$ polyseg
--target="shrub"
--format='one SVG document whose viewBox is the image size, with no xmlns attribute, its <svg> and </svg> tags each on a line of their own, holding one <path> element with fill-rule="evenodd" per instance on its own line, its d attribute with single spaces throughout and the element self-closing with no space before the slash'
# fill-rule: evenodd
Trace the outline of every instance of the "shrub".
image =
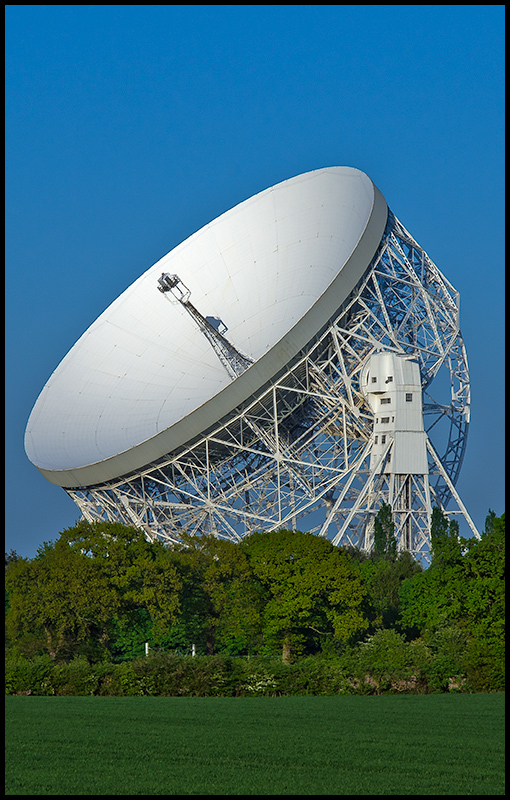
<svg viewBox="0 0 510 800">
<path fill-rule="evenodd" d="M 359 644 L 356 650 L 345 656 L 344 663 L 348 673 L 355 679 L 353 688 L 361 693 L 375 694 L 401 692 L 414 692 L 425 689 L 426 682 L 425 677 L 431 653 L 422 642 L 407 643 L 402 635 L 391 629 L 381 629 L 365 641 Z"/>
<path fill-rule="evenodd" d="M 45 695 L 54 693 L 51 689 L 51 674 L 55 664 L 50 655 L 45 654 L 29 659 L 19 656 L 12 656 L 6 659 L 5 670 L 5 694 L 27 694 Z"/>
<path fill-rule="evenodd" d="M 364 643 L 348 649 L 340 656 L 311 656 L 287 665 L 277 658 L 258 657 L 250 659 L 215 656 L 179 656 L 167 653 L 158 653 L 119 664 L 100 662 L 90 665 L 82 655 L 67 663 L 57 663 L 46 654 L 29 659 L 17 656 L 6 658 L 5 694 L 64 695 L 211 697 L 276 696 L 403 693 L 458 691 L 500 691 L 505 689 L 501 655 L 495 646 L 482 648 L 474 643 L 468 646 L 469 655 L 467 673 L 456 670 L 456 661 L 447 655 L 447 648 L 435 653 L 421 640 L 408 643 L 395 631 L 381 630 Z"/>
<path fill-rule="evenodd" d="M 466 661 L 466 685 L 471 691 L 482 692 L 505 691 L 505 647 L 504 642 L 493 642 L 472 640 L 467 644 Z"/>
<path fill-rule="evenodd" d="M 56 694 L 61 695 L 79 696 L 92 695 L 97 694 L 98 684 L 98 675 L 96 669 L 96 665 L 90 665 L 84 656 L 77 656 L 68 663 L 57 665 L 52 672 L 51 681 Z"/>
</svg>

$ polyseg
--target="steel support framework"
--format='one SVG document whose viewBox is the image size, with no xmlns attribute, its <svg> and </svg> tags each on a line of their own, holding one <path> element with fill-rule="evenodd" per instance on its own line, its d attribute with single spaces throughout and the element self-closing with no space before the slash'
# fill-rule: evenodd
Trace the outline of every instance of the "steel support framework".
<svg viewBox="0 0 510 800">
<path fill-rule="evenodd" d="M 237 542 L 254 531 L 297 528 L 328 537 L 336 544 L 371 550 L 374 518 L 383 501 L 391 503 L 399 548 L 408 550 L 417 558 L 428 559 L 430 516 L 434 504 L 446 511 L 452 496 L 456 504 L 450 513 L 462 513 L 475 535 L 479 536 L 455 489 L 465 450 L 469 420 L 470 395 L 467 359 L 459 325 L 459 295 L 391 212 L 377 254 L 356 288 L 312 342 L 286 368 L 246 403 L 179 452 L 171 453 L 135 473 L 101 485 L 66 489 L 87 520 L 119 521 L 142 528 L 149 538 L 158 538 L 169 544 L 178 541 L 182 533 L 194 535 L 210 534 Z M 361 368 L 371 353 L 381 350 L 415 355 L 419 363 L 423 390 L 423 409 L 429 461 L 429 475 L 384 475 L 369 471 L 374 416 L 359 386 Z"/>
</svg>

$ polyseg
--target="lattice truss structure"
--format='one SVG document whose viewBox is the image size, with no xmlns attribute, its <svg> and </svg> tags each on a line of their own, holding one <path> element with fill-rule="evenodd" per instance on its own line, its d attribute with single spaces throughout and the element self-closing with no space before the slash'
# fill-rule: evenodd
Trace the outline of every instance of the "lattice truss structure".
<svg viewBox="0 0 510 800">
<path fill-rule="evenodd" d="M 415 557 L 428 559 L 430 515 L 434 504 L 446 511 L 453 495 L 456 507 L 450 512 L 463 514 L 475 535 L 479 536 L 455 489 L 465 450 L 469 420 L 470 394 L 467 358 L 459 326 L 459 294 L 390 211 L 385 233 L 374 259 L 356 289 L 322 331 L 292 363 L 252 398 L 188 446 L 133 474 L 99 486 L 66 490 L 88 520 L 120 521 L 143 529 L 148 537 L 170 543 L 178 541 L 182 533 L 194 535 L 208 534 L 236 541 L 257 530 L 296 528 L 328 537 L 333 543 L 371 550 L 374 518 L 383 502 L 391 504 L 399 548 L 409 550 Z M 423 391 L 423 409 L 429 464 L 429 475 L 377 474 L 370 468 L 374 415 L 360 389 L 360 372 L 368 356 L 380 350 L 413 355 L 419 362 Z M 382 459 L 391 454 L 391 436 Z"/>
</svg>

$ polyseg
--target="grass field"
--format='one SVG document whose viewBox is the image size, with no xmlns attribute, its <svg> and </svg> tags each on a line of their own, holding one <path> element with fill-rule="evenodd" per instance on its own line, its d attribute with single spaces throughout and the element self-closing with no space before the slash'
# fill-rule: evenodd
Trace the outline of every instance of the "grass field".
<svg viewBox="0 0 510 800">
<path fill-rule="evenodd" d="M 243 794 L 424 795 L 504 795 L 504 694 L 448 695 L 353 696 L 256 698 L 84 697 L 6 697 L 6 794 L 43 795 L 47 794 L 130 795 Z"/>
</svg>

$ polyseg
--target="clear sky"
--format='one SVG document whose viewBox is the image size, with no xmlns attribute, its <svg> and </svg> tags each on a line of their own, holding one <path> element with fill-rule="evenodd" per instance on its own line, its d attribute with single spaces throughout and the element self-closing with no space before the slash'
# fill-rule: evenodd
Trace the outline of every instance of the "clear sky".
<svg viewBox="0 0 510 800">
<path fill-rule="evenodd" d="M 72 345 L 107 306 L 142 273 L 177 244 L 223 212 L 257 192 L 297 174 L 327 166 L 354 166 L 366 172 L 381 190 L 389 206 L 461 294 L 461 328 L 468 352 L 472 392 L 472 413 L 467 452 L 457 488 L 480 530 L 489 507 L 499 515 L 504 511 L 504 300 L 503 232 L 504 90 L 504 5 L 287 5 L 283 6 L 9 5 L 6 11 L 6 547 L 28 557 L 80 517 L 78 509 L 64 491 L 46 481 L 25 457 L 23 438 L 27 419 L 42 387 Z"/>
</svg>

